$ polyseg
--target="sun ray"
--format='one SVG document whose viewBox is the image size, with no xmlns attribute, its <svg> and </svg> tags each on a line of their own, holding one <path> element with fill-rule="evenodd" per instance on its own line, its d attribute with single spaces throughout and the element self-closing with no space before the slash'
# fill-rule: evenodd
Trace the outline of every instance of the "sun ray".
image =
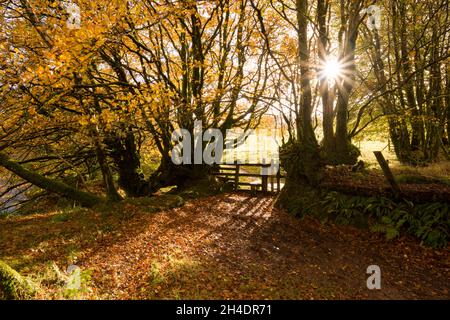
<svg viewBox="0 0 450 320">
<path fill-rule="evenodd" d="M 329 57 L 324 61 L 321 64 L 319 68 L 319 75 L 321 79 L 326 79 L 331 82 L 333 82 L 337 81 L 342 78 L 345 74 L 345 67 L 343 63 L 338 59 L 333 57 Z"/>
</svg>

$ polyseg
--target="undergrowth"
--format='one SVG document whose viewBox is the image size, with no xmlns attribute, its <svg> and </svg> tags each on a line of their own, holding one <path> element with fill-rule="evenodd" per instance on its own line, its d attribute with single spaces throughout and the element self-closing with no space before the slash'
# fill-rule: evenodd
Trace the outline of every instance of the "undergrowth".
<svg viewBox="0 0 450 320">
<path fill-rule="evenodd" d="M 337 192 L 318 191 L 311 189 L 302 190 L 290 188 L 285 195 L 281 194 L 277 204 L 292 214 L 301 217 L 308 215 L 318 218 L 323 221 L 332 221 L 338 224 L 351 225 L 359 227 L 368 227 L 371 231 L 385 234 L 388 240 L 394 239 L 404 233 L 412 235 L 419 239 L 425 245 L 437 248 L 446 246 L 450 238 L 450 205 L 445 203 L 434 203 L 416 204 L 410 201 L 397 201 L 381 196 L 366 197 L 345 195 Z"/>
</svg>

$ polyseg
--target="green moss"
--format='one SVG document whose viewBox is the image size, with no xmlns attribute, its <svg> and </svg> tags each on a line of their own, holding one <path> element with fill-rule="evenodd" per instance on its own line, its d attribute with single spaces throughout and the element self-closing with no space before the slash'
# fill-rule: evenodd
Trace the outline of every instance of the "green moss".
<svg viewBox="0 0 450 320">
<path fill-rule="evenodd" d="M 300 143 L 291 140 L 285 144 L 280 148 L 280 163 L 282 168 L 286 171 L 288 180 L 298 182 L 306 181 L 311 185 L 317 185 L 323 177 L 323 171 L 325 163 L 318 146 L 313 143 L 308 144 L 306 143 Z"/>
<path fill-rule="evenodd" d="M 156 212 L 162 210 L 180 207 L 184 205 L 185 201 L 181 196 L 169 194 L 162 195 L 151 197 L 134 198 L 126 199 L 124 203 L 129 203 L 145 208 L 151 212 Z"/>
<path fill-rule="evenodd" d="M 219 182 L 213 179 L 203 179 L 195 181 L 195 183 L 187 185 L 184 188 L 171 191 L 171 193 L 176 194 L 186 199 L 193 199 L 215 195 L 227 190 L 227 186 L 226 183 Z M 233 191 L 233 188 L 230 188 L 229 191 Z"/>
<path fill-rule="evenodd" d="M 276 205 L 278 208 L 283 209 L 293 215 L 301 218 L 307 215 L 316 215 L 317 210 L 315 208 L 320 200 L 319 194 L 318 190 L 312 187 L 305 183 L 294 183 L 290 181 L 287 181 L 285 186 L 282 190 L 277 200 Z"/>
<path fill-rule="evenodd" d="M 32 284 L 29 282 L 7 264 L 0 260 L 0 300 L 14 300 L 31 298 L 35 291 Z"/>
</svg>

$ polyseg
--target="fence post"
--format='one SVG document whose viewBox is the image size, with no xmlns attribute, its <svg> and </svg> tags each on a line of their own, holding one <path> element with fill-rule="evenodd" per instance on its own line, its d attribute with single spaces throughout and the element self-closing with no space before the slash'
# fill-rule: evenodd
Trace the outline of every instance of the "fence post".
<svg viewBox="0 0 450 320">
<path fill-rule="evenodd" d="M 270 165 L 263 164 L 262 167 L 262 191 L 263 193 L 267 193 L 268 189 L 268 178 L 269 170 L 264 170 L 269 167 L 268 166 L 270 167 Z"/>
<path fill-rule="evenodd" d="M 401 198 L 401 191 L 399 186 L 395 180 L 395 179 L 390 168 L 381 151 L 376 151 L 374 152 L 373 152 L 379 164 L 382 169 L 384 174 L 390 185 L 395 197 L 397 198 Z"/>
<path fill-rule="evenodd" d="M 280 185 L 281 175 L 280 169 L 279 166 L 277 172 L 276 176 L 277 174 L 276 180 L 277 178 L 277 192 L 278 194 L 281 190 L 281 183 Z"/>
<path fill-rule="evenodd" d="M 236 165 L 235 180 L 235 190 L 237 191 L 238 189 L 239 179 L 240 165 L 238 164 Z"/>
</svg>

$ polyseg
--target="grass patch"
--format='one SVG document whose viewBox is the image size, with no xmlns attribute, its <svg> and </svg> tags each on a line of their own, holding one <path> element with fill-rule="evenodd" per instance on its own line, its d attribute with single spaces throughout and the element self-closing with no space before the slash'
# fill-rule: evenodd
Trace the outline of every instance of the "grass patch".
<svg viewBox="0 0 450 320">
<path fill-rule="evenodd" d="M 76 206 L 74 207 L 67 207 L 61 210 L 58 210 L 58 213 L 54 215 L 50 220 L 54 223 L 58 223 L 67 222 L 71 220 L 76 216 L 77 219 L 81 217 L 84 213 L 88 212 L 88 209 L 81 207 Z"/>
<path fill-rule="evenodd" d="M 125 202 L 140 207 L 144 210 L 151 212 L 155 212 L 167 209 L 177 208 L 183 206 L 185 202 L 181 196 L 172 194 L 163 194 L 156 196 L 152 197 L 134 198 L 126 199 Z"/>
<path fill-rule="evenodd" d="M 93 270 L 88 269 L 84 270 L 76 266 L 67 267 L 67 270 L 61 270 L 55 262 L 51 261 L 41 268 L 39 272 L 35 273 L 32 280 L 38 288 L 37 294 L 36 298 L 41 299 L 73 300 L 92 299 L 92 291 L 91 287 Z"/>
<path fill-rule="evenodd" d="M 450 186 L 450 179 L 443 178 L 439 177 L 430 177 L 414 174 L 400 174 L 395 177 L 396 181 L 401 184 L 442 184 L 448 186 Z"/>
<path fill-rule="evenodd" d="M 416 175 L 434 178 L 446 178 L 450 177 L 450 161 L 442 161 L 430 164 L 426 166 L 416 166 L 416 167 L 397 164 L 392 167 L 393 172 L 398 175 L 404 174 L 409 175 Z"/>
<path fill-rule="evenodd" d="M 169 299 L 186 299 L 186 294 L 192 299 L 204 298 L 197 286 L 200 272 L 201 273 L 203 269 L 200 263 L 190 257 L 183 255 L 180 251 L 176 251 L 169 254 L 164 255 L 162 261 L 153 261 L 149 271 L 149 285 L 148 290 L 150 299 L 158 299 L 162 298 Z"/>
</svg>

